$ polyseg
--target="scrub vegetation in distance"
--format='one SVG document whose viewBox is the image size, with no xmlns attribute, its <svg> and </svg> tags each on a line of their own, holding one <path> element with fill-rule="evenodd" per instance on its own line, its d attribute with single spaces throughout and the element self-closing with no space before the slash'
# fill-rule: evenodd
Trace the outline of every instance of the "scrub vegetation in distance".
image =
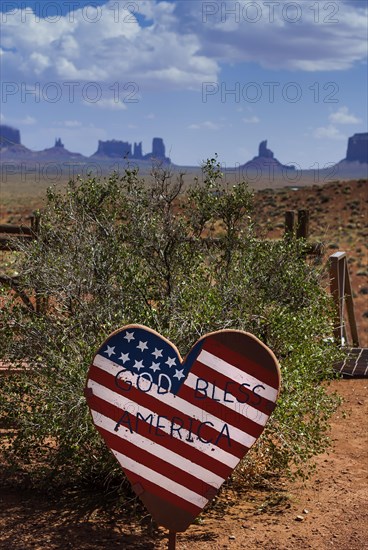
<svg viewBox="0 0 368 550">
<path fill-rule="evenodd" d="M 305 242 L 292 239 L 271 240 L 258 238 L 252 217 L 253 195 L 244 181 L 234 185 L 223 182 L 219 162 L 214 157 L 203 164 L 203 182 L 196 181 L 184 189 L 182 175 L 172 176 L 161 167 L 154 167 L 148 186 L 135 168 L 101 179 L 90 177 L 70 181 L 63 192 L 49 188 L 37 240 L 26 246 L 20 244 L 13 267 L 19 274 L 21 287 L 26 293 L 36 287 L 43 306 L 39 313 L 27 307 L 5 288 L 1 289 L 3 306 L 0 326 L 1 358 L 16 367 L 26 362 L 31 370 L 5 379 L 0 397 L 1 422 L 17 428 L 5 445 L 8 463 L 27 469 L 34 483 L 60 484 L 82 482 L 104 485 L 118 484 L 123 495 L 129 495 L 120 469 L 92 424 L 83 393 L 88 366 L 95 352 L 109 333 L 125 324 L 138 323 L 151 327 L 173 342 L 184 356 L 194 342 L 205 333 L 225 328 L 241 329 L 252 333 L 272 349 L 281 364 L 282 390 L 278 406 L 269 421 L 263 434 L 236 470 L 232 481 L 260 480 L 287 473 L 304 477 L 309 474 L 312 456 L 324 451 L 328 443 L 329 419 L 339 403 L 336 395 L 328 392 L 322 382 L 333 376 L 332 366 L 340 354 L 332 340 L 333 308 L 331 299 L 323 284 L 323 270 L 305 260 Z"/>
</svg>

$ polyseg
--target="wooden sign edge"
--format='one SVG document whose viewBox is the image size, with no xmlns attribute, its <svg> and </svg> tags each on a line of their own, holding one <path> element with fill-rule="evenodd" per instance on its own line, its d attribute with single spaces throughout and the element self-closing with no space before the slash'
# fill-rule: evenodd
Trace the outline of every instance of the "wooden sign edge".
<svg viewBox="0 0 368 550">
<path fill-rule="evenodd" d="M 175 344 L 174 345 L 170 340 L 153 329 L 141 324 L 135 323 L 133 324 L 129 324 L 117 329 L 108 335 L 98 349 L 94 354 L 88 369 L 86 381 L 84 389 L 84 393 L 89 412 L 90 417 L 95 428 L 96 428 L 88 401 L 88 392 L 89 372 L 95 358 L 99 350 L 104 347 L 111 338 L 116 335 L 127 330 L 136 329 L 142 329 L 155 335 L 166 342 L 177 354 L 181 364 L 185 362 L 187 358 L 195 347 L 203 340 L 211 336 L 223 333 L 239 333 L 254 340 L 258 344 L 260 344 L 271 357 L 275 365 L 278 376 L 278 385 L 276 402 L 279 396 L 281 388 L 281 372 L 278 360 L 272 350 L 258 338 L 256 336 L 249 332 L 237 329 L 223 329 L 207 333 L 199 338 L 192 346 L 183 359 Z M 106 444 L 108 450 L 111 454 L 116 459 L 112 449 Z M 122 465 L 118 464 L 126 477 L 127 476 Z M 134 490 L 139 498 L 139 494 Z M 148 510 L 147 510 L 150 514 L 152 513 Z M 144 502 L 141 503 L 145 506 Z M 183 531 L 187 529 L 186 527 Z"/>
<path fill-rule="evenodd" d="M 272 359 L 276 368 L 279 383 L 278 386 L 278 391 L 276 399 L 276 402 L 280 394 L 281 388 L 282 379 L 281 370 L 280 364 L 276 356 L 272 350 L 257 337 L 253 334 L 243 330 L 239 329 L 219 329 L 221 330 L 214 331 L 207 333 L 198 339 L 185 356 L 182 362 L 185 362 L 187 358 L 192 351 L 202 340 L 215 335 L 223 333 L 238 333 L 246 336 L 254 340 L 258 344 L 262 346 Z"/>
</svg>

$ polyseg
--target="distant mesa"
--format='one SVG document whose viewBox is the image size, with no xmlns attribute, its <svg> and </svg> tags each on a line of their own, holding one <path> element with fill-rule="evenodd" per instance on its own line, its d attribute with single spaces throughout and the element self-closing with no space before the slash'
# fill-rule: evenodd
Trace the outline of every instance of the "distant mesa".
<svg viewBox="0 0 368 550">
<path fill-rule="evenodd" d="M 57 147 L 64 148 L 64 144 L 62 143 L 61 138 L 57 138 L 55 139 L 55 143 L 54 147 Z"/>
<path fill-rule="evenodd" d="M 41 151 L 33 153 L 37 156 L 37 160 L 51 160 L 55 161 L 60 160 L 73 160 L 82 161 L 86 158 L 82 154 L 70 151 L 66 149 L 60 138 L 56 138 L 54 146 L 50 148 L 47 148 Z"/>
<path fill-rule="evenodd" d="M 164 140 L 158 137 L 153 138 L 151 152 L 143 154 L 142 142 L 132 144 L 126 141 L 117 140 L 99 141 L 97 150 L 90 158 L 78 153 L 74 153 L 66 149 L 60 137 L 55 138 L 54 146 L 40 151 L 33 151 L 22 145 L 20 130 L 0 123 L 0 144 L 1 162 L 11 162 L 17 167 L 39 164 L 50 162 L 63 164 L 74 160 L 79 165 L 88 165 L 89 159 L 97 161 L 108 168 L 110 159 L 151 163 L 156 160 L 162 163 L 171 164 L 170 158 L 166 156 Z M 348 139 L 346 158 L 326 169 L 326 177 L 353 178 L 368 178 L 368 133 L 356 133 Z M 259 145 L 258 155 L 238 168 L 254 173 L 258 176 L 268 178 L 274 174 L 280 176 L 291 172 L 292 176 L 297 173 L 293 165 L 284 165 L 274 157 L 274 152 L 267 147 L 267 140 L 263 140 Z M 307 177 L 311 172 L 315 178 L 314 171 L 308 170 L 302 170 Z"/>
<path fill-rule="evenodd" d="M 346 157 L 344 160 L 347 162 L 351 162 L 368 163 L 368 133 L 358 133 L 350 137 L 348 141 L 348 145 Z"/>
<path fill-rule="evenodd" d="M 22 158 L 26 156 L 32 152 L 21 144 L 21 139 L 19 130 L 6 125 L 0 125 L 0 150 L 2 159 L 13 158 L 17 159 Z"/>
<path fill-rule="evenodd" d="M 20 131 L 19 130 L 6 125 L 0 125 L 0 148 L 6 148 L 11 147 L 17 145 L 21 145 Z"/>
<path fill-rule="evenodd" d="M 6 125 L 0 125 L 0 147 L 2 160 L 33 161 L 43 162 L 48 161 L 75 160 L 80 162 L 84 162 L 91 158 L 100 158 L 101 160 L 113 159 L 143 161 L 152 161 L 157 160 L 164 163 L 171 164 L 170 158 L 166 157 L 164 142 L 162 138 L 157 137 L 153 138 L 152 145 L 152 152 L 143 155 L 142 146 L 142 142 L 132 144 L 128 142 L 113 139 L 108 141 L 99 141 L 97 151 L 90 157 L 86 157 L 79 153 L 75 153 L 66 149 L 60 137 L 55 139 L 54 146 L 40 151 L 33 151 L 24 147 L 21 143 L 21 138 L 19 130 Z"/>
<path fill-rule="evenodd" d="M 295 170 L 295 166 L 291 165 L 284 165 L 274 157 L 274 153 L 269 149 L 267 147 L 267 140 L 265 140 L 260 143 L 258 156 L 255 157 L 240 167 L 247 169 L 264 171 L 266 169 L 269 171 L 271 168 L 278 171 L 285 170 Z"/>
<path fill-rule="evenodd" d="M 167 163 L 171 163 L 171 159 L 168 157 L 166 157 L 165 148 L 164 142 L 162 138 L 156 137 L 154 137 L 152 143 L 152 152 L 145 155 L 143 159 L 150 160 L 158 160 Z"/>
<path fill-rule="evenodd" d="M 259 157 L 264 158 L 269 158 L 273 159 L 274 158 L 274 154 L 271 150 L 267 148 L 267 140 L 263 141 L 262 141 L 259 146 Z"/>
<path fill-rule="evenodd" d="M 348 174 L 352 178 L 368 178 L 368 133 L 358 133 L 349 138 L 346 157 L 333 166 L 340 176 L 346 178 Z"/>
<path fill-rule="evenodd" d="M 21 140 L 20 131 L 5 125 L 0 125 L 0 143 L 1 159 L 5 161 L 33 161 L 31 162 L 62 161 L 75 160 L 81 162 L 83 162 L 88 159 L 79 153 L 74 153 L 67 150 L 62 142 L 60 138 L 56 138 L 54 146 L 41 151 L 32 151 L 21 144 Z"/>
<path fill-rule="evenodd" d="M 102 156 L 112 158 L 118 158 L 122 159 L 127 158 L 132 158 L 132 145 L 128 142 L 121 141 L 113 139 L 113 140 L 104 141 L 98 140 L 98 148 L 96 152 L 91 156 Z M 134 143 L 134 155 L 140 156 L 142 159 L 142 153 L 141 144 Z"/>
<path fill-rule="evenodd" d="M 154 139 L 153 137 L 152 148 L 152 152 L 151 156 L 154 158 L 161 159 L 166 159 L 165 152 L 165 147 L 162 138 L 159 138 L 155 137 Z"/>
<path fill-rule="evenodd" d="M 142 142 L 132 144 L 128 142 L 117 140 L 99 141 L 97 150 L 92 157 L 104 157 L 117 159 L 136 160 L 151 160 L 155 159 L 167 163 L 171 162 L 170 158 L 166 157 L 165 150 L 165 146 L 162 138 L 154 137 L 152 144 L 152 152 L 144 155 L 142 151 Z"/>
<path fill-rule="evenodd" d="M 158 160 L 167 163 L 171 163 L 170 158 L 166 157 L 165 150 L 165 146 L 162 138 L 154 137 L 152 144 L 152 152 L 147 154 L 143 155 L 142 150 L 142 142 L 132 144 L 128 142 L 117 140 L 99 141 L 97 151 L 91 156 L 96 157 L 104 157 L 116 159 L 137 160 Z"/>
</svg>

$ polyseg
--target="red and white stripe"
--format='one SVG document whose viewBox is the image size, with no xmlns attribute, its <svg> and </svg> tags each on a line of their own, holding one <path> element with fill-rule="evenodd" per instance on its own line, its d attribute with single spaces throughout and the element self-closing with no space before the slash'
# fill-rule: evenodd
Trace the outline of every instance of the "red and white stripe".
<svg viewBox="0 0 368 550">
<path fill-rule="evenodd" d="M 275 374 L 235 352 L 231 352 L 221 344 L 209 338 L 204 344 L 188 376 L 176 395 L 169 393 L 157 393 L 157 386 L 153 385 L 149 392 L 142 391 L 144 380 L 140 380 L 140 389 L 137 388 L 137 375 L 127 371 L 118 376 L 120 389 L 115 384 L 115 376 L 123 368 L 102 355 L 97 355 L 90 369 L 87 388 L 91 390 L 88 399 L 94 423 L 129 477 L 133 485 L 139 483 L 149 492 L 196 516 L 260 435 L 277 398 L 278 392 L 278 381 Z M 219 392 L 227 390 L 227 400 L 219 402 L 203 394 L 199 400 L 195 392 L 199 378 L 215 383 Z M 131 419 L 133 434 L 124 422 L 114 431 L 125 410 Z M 241 384 L 263 387 L 256 397 L 257 405 L 252 405 L 255 395 L 244 386 L 239 390 Z M 224 435 L 214 444 L 226 422 L 230 435 L 230 443 Z M 212 442 L 206 443 L 197 438 L 196 431 L 201 424 L 201 438 Z M 155 419 L 160 416 L 159 425 L 149 422 L 150 414 Z M 134 429 L 138 413 L 138 433 Z"/>
</svg>

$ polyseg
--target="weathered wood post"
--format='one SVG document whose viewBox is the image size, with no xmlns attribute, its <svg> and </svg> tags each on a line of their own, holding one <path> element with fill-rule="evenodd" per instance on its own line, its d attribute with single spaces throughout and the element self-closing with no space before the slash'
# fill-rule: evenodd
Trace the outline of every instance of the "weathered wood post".
<svg viewBox="0 0 368 550">
<path fill-rule="evenodd" d="M 288 237 L 292 237 L 294 233 L 295 217 L 295 212 L 293 211 L 286 211 L 285 214 L 285 235 Z"/>
<path fill-rule="evenodd" d="M 39 212 L 34 212 L 31 218 L 31 228 L 32 234 L 34 239 L 37 239 L 39 234 L 40 228 L 40 217 L 41 217 Z M 35 287 L 35 298 L 36 312 L 39 313 L 46 311 L 47 298 L 43 298 Z"/>
<path fill-rule="evenodd" d="M 34 237 L 37 238 L 39 232 L 40 226 L 40 217 L 41 217 L 39 212 L 34 212 L 30 219 L 31 223 L 31 230 L 33 234 Z"/>
<path fill-rule="evenodd" d="M 341 344 L 346 340 L 346 336 L 344 322 L 344 308 L 345 268 L 344 261 L 346 256 L 345 252 L 338 252 L 330 256 L 330 291 L 335 303 L 335 313 L 334 336 L 335 340 Z"/>
<path fill-rule="evenodd" d="M 308 210 L 300 209 L 302 210 L 298 210 L 298 221 L 296 235 L 297 239 L 301 238 L 308 239 L 309 235 L 309 212 Z"/>
<path fill-rule="evenodd" d="M 347 344 L 347 338 L 344 317 L 345 304 L 346 302 L 349 323 L 353 345 L 359 348 L 359 340 L 355 316 L 351 286 L 347 263 L 346 253 L 342 251 L 332 254 L 329 259 L 330 269 L 330 289 L 335 303 L 336 311 L 336 317 L 334 331 L 335 340 L 343 344 Z"/>
<path fill-rule="evenodd" d="M 170 531 L 169 532 L 169 537 L 168 546 L 168 550 L 176 550 L 176 532 Z"/>
<path fill-rule="evenodd" d="M 348 263 L 346 260 L 345 265 L 345 284 L 346 304 L 349 323 L 351 333 L 352 341 L 353 346 L 358 347 L 360 346 L 358 333 L 355 314 L 354 307 L 352 290 L 350 278 L 348 270 Z"/>
</svg>

